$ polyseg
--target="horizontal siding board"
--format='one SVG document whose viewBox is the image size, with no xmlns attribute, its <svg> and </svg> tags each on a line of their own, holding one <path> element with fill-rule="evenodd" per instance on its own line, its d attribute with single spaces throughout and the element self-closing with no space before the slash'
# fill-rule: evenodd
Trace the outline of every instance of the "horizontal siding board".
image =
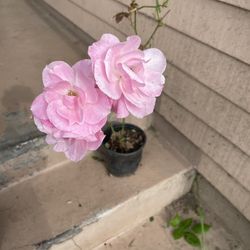
<svg viewBox="0 0 250 250">
<path fill-rule="evenodd" d="M 110 23 L 106 22 L 97 16 L 90 13 L 87 9 L 85 10 L 75 2 L 67 0 L 59 0 L 61 1 L 53 0 L 44 0 L 44 1 L 63 15 L 76 25 L 95 39 L 99 39 L 104 32 L 107 33 L 112 33 L 118 36 L 122 36 L 122 32 L 119 31 L 118 28 L 113 27 Z M 113 13 L 112 11 L 112 14 L 110 13 L 111 16 Z M 109 15 L 107 12 L 105 13 Z"/>
<path fill-rule="evenodd" d="M 210 157 L 224 169 L 248 190 L 250 191 L 250 176 L 249 172 L 250 166 L 250 157 L 244 153 L 237 147 L 210 127 L 188 111 L 182 107 L 169 97 L 163 94 L 159 103 L 156 108 L 157 112 L 159 113 L 169 122 L 191 141 L 197 146 L 206 154 Z"/>
<path fill-rule="evenodd" d="M 117 36 L 121 37 L 119 38 L 124 38 L 126 33 L 127 34 L 132 34 L 133 30 L 130 26 L 130 22 L 123 22 L 119 24 L 116 23 L 114 17 L 115 14 L 122 11 L 126 11 L 126 6 L 122 5 L 119 3 L 115 2 L 112 0 L 101 1 L 95 0 L 90 1 L 78 0 L 67 0 L 79 7 L 82 8 L 83 11 L 87 11 L 96 17 L 97 17 L 107 23 L 111 26 L 118 31 Z M 110 31 L 106 31 L 103 27 L 102 31 L 102 35 L 103 33 L 107 33 Z M 96 30 L 92 30 L 93 33 Z M 100 35 L 97 37 L 100 38 Z"/>
<path fill-rule="evenodd" d="M 166 28 L 164 32 L 165 36 L 160 39 L 160 35 L 158 35 L 159 43 L 159 47 L 164 49 L 168 59 L 175 65 L 214 91 L 222 95 L 248 112 L 250 112 L 250 97 L 249 99 L 250 91 L 250 67 L 232 58 L 200 43 L 170 29 Z"/>
<path fill-rule="evenodd" d="M 218 1 L 204 0 L 191 0 L 187 1 L 179 0 L 169 1 L 169 6 L 170 12 L 164 22 L 169 26 L 215 48 L 232 56 L 246 63 L 250 64 L 250 55 L 249 51 L 250 45 L 250 12 L 228 5 L 226 5 Z M 155 0 L 141 1 L 138 1 L 139 5 L 150 5 L 154 4 Z M 141 11 L 151 16 L 152 16 L 152 9 L 144 9 Z M 128 1 L 122 0 L 124 4 Z"/>
<path fill-rule="evenodd" d="M 250 155 L 250 115 L 223 97 L 217 94 L 197 81 L 191 78 L 173 66 L 169 64 L 167 71 L 168 80 L 164 91 L 170 96 L 200 119 L 213 128 L 229 140 L 231 141 L 247 154 Z"/>
<path fill-rule="evenodd" d="M 210 88 L 224 96 L 244 109 L 248 112 L 250 112 L 250 98 L 247 97 L 250 95 L 250 66 L 240 62 L 207 46 L 192 39 L 165 26 L 158 34 L 158 43 L 155 45 L 165 51 L 167 57 L 171 62 L 190 74 Z M 96 8 L 96 14 L 107 22 L 110 22 L 110 17 L 100 10 L 102 6 L 98 9 L 94 3 L 96 1 L 92 1 L 85 5 L 89 10 L 94 12 Z M 149 31 L 153 26 L 153 22 L 142 15 L 143 20 L 142 24 L 139 28 L 143 33 L 144 40 L 146 40 L 147 35 L 145 31 Z M 115 1 L 114 4 L 110 4 L 110 14 L 115 13 L 121 10 Z M 118 27 L 124 30 L 128 30 L 129 24 L 126 22 L 122 22 Z M 114 25 L 113 19 L 112 24 Z"/>
<path fill-rule="evenodd" d="M 166 53 L 168 60 L 207 86 L 243 108 L 250 113 L 250 98 L 248 98 L 250 94 L 250 66 L 240 62 L 207 46 L 168 27 L 164 27 L 156 37 L 157 44 L 154 44 Z M 64 0 L 60 1 L 52 0 L 45 0 L 54 6 L 76 24 L 91 35 L 96 39 L 100 37 L 103 32 L 111 32 L 121 37 L 125 37 L 122 33 L 132 34 L 130 26 L 128 22 L 122 22 L 117 26 L 112 18 L 115 13 L 127 9 L 117 2 L 109 0 L 107 9 L 107 2 L 101 1 L 90 1 L 71 0 L 71 2 Z M 150 30 L 154 25 L 153 21 L 142 15 L 142 22 L 140 22 L 139 30 L 141 30 L 143 40 L 146 40 Z M 92 16 L 72 3 L 74 1 L 77 5 L 81 2 L 81 7 L 87 10 L 100 19 L 105 21 L 103 23 L 95 17 Z M 58 5 L 65 5 L 65 9 L 64 7 Z M 122 32 L 118 32 L 119 28 Z"/>
<path fill-rule="evenodd" d="M 248 0 L 217 0 L 224 3 L 233 5 L 237 7 L 242 8 L 246 10 L 250 10 L 250 1 Z"/>
<path fill-rule="evenodd" d="M 225 196 L 250 222 L 250 193 L 246 190 L 240 185 L 230 176 L 222 169 L 210 158 L 205 155 L 203 155 L 197 169 L 201 174 Z"/>
</svg>

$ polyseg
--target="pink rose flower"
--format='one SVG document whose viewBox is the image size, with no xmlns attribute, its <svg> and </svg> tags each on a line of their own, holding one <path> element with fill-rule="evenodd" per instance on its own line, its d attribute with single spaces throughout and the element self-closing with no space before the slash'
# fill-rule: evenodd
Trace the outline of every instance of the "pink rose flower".
<svg viewBox="0 0 250 250">
<path fill-rule="evenodd" d="M 163 73 L 166 67 L 166 59 L 164 55 L 160 50 L 155 48 L 147 49 L 143 51 L 139 49 L 141 42 L 140 36 L 129 36 L 125 42 L 120 42 L 118 38 L 111 34 L 104 34 L 99 41 L 95 42 L 89 48 L 88 53 L 92 61 L 95 80 L 98 86 L 107 96 L 113 100 L 113 109 L 116 113 L 118 118 L 126 118 L 130 113 L 136 117 L 141 118 L 153 112 L 155 104 L 156 98 L 161 94 L 165 80 Z"/>
<path fill-rule="evenodd" d="M 43 71 L 43 83 L 45 88 L 41 94 L 36 97 L 32 104 L 31 108 L 34 118 L 35 123 L 39 130 L 47 134 L 46 141 L 50 144 L 55 144 L 54 150 L 60 152 L 64 152 L 67 157 L 74 161 L 78 161 L 82 159 L 88 150 L 95 150 L 101 145 L 104 135 L 101 129 L 106 123 L 108 114 L 110 113 L 111 105 L 108 99 L 99 89 L 95 87 L 95 81 L 92 70 L 92 64 L 90 60 L 81 60 L 71 67 L 66 63 L 61 61 L 53 62 L 45 67 Z"/>
</svg>

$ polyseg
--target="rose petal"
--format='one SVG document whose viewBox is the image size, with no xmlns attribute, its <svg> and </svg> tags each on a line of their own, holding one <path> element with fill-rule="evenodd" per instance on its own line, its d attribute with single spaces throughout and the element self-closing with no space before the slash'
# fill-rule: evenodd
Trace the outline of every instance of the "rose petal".
<svg viewBox="0 0 250 250">
<path fill-rule="evenodd" d="M 111 104 L 108 98 L 99 90 L 97 90 L 98 96 L 98 100 L 96 103 L 92 104 L 88 104 L 85 106 L 84 113 L 86 118 L 86 122 L 89 124 L 96 124 L 100 122 L 102 120 L 107 117 L 110 112 L 111 108 Z"/>
<path fill-rule="evenodd" d="M 143 108 L 142 107 L 138 107 L 127 100 L 125 98 L 125 103 L 128 110 L 131 114 L 138 118 L 142 118 L 152 113 L 154 109 L 155 105 L 156 98 L 150 98 L 147 100 L 149 101 L 144 103 Z"/>
<path fill-rule="evenodd" d="M 113 104 L 113 110 L 116 114 L 116 116 L 118 119 L 122 118 L 126 118 L 129 114 L 129 112 L 125 103 L 125 100 L 123 96 L 118 100 L 114 102 L 116 103 Z"/>
<path fill-rule="evenodd" d="M 165 71 L 166 67 L 166 59 L 163 53 L 158 49 L 154 48 L 152 48 L 144 50 L 144 58 L 145 62 L 144 64 L 144 68 L 147 69 L 158 72 L 162 73 Z"/>
<path fill-rule="evenodd" d="M 67 141 L 67 151 L 65 153 L 66 157 L 75 162 L 77 162 L 83 159 L 87 152 L 87 142 L 85 140 L 69 139 Z"/>
<path fill-rule="evenodd" d="M 43 92 L 42 94 L 38 95 L 34 100 L 32 103 L 31 108 L 31 110 L 34 116 L 40 119 L 48 119 L 47 112 L 46 114 L 47 105 L 48 105 L 46 101 L 45 100 Z"/>
<path fill-rule="evenodd" d="M 57 111 L 58 107 L 62 106 L 63 105 L 62 100 L 58 100 L 50 102 L 47 108 L 47 114 L 50 121 L 57 129 L 64 131 L 69 131 L 69 123 L 66 119 L 59 115 Z"/>
<path fill-rule="evenodd" d="M 106 74 L 104 64 L 100 61 L 102 60 L 97 60 L 94 67 L 94 71 L 96 82 L 98 86 L 106 95 L 115 100 L 120 98 L 122 92 L 121 91 L 119 84 L 119 82 L 112 82 L 108 81 Z"/>
<path fill-rule="evenodd" d="M 51 87 L 55 84 L 61 81 L 65 81 L 70 83 L 72 84 L 74 80 L 74 74 L 72 68 L 66 63 L 62 61 L 56 61 L 51 63 L 45 67 L 42 74 L 43 82 L 44 86 L 47 87 Z"/>
<path fill-rule="evenodd" d="M 96 136 L 96 140 L 94 141 L 89 141 L 87 142 L 87 146 L 88 150 L 95 150 L 99 148 L 102 143 L 103 140 L 105 136 L 103 132 L 102 131 L 98 131 L 100 132 L 96 133 L 95 138 Z"/>
<path fill-rule="evenodd" d="M 160 96 L 161 92 L 162 94 L 163 86 L 164 82 L 165 84 L 165 79 L 163 75 L 161 73 L 153 71 L 148 70 L 144 72 L 145 82 L 145 86 L 141 87 L 140 90 L 145 94 L 149 96 L 155 97 Z"/>
<path fill-rule="evenodd" d="M 90 56 L 91 60 L 95 62 L 97 60 L 104 57 L 107 50 L 112 46 L 118 43 L 119 43 L 119 39 L 115 36 L 111 34 L 103 34 L 100 40 L 92 44 L 88 49 L 88 55 Z"/>
<path fill-rule="evenodd" d="M 87 99 L 87 102 L 95 103 L 97 100 L 97 95 L 95 87 L 96 82 L 95 81 L 92 69 L 92 65 L 91 60 L 82 60 L 73 65 L 73 67 L 75 74 L 75 80 L 74 85 L 78 87 L 83 90 Z"/>
</svg>

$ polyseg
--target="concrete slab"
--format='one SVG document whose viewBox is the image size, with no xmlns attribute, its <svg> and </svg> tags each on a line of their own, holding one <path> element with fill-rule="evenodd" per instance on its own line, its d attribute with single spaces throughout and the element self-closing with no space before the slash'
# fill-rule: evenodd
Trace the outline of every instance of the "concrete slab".
<svg viewBox="0 0 250 250">
<path fill-rule="evenodd" d="M 25 180 L 0 191 L 0 219 L 1 223 L 0 236 L 1 236 L 0 243 L 2 250 L 7 250 L 19 248 L 27 249 L 40 242 L 51 239 L 53 243 L 58 242 L 57 238 L 71 238 L 76 234 L 83 230 L 84 225 L 92 224 L 97 221 L 106 214 L 109 214 L 110 209 L 118 206 L 127 200 L 139 194 L 147 200 L 147 197 L 157 197 L 156 193 L 157 189 L 149 189 L 160 184 L 160 187 L 165 187 L 165 181 L 181 174 L 183 176 L 178 180 L 184 185 L 178 187 L 175 182 L 171 181 L 170 185 L 177 194 L 174 199 L 167 191 L 159 196 L 162 201 L 165 196 L 168 202 L 168 196 L 172 197 L 172 200 L 178 198 L 186 192 L 190 188 L 193 175 L 188 175 L 190 166 L 179 157 L 178 157 L 169 149 L 164 148 L 160 143 L 152 131 L 148 133 L 148 142 L 144 152 L 142 163 L 135 175 L 124 178 L 119 178 L 108 176 L 102 162 L 96 161 L 89 154 L 84 160 L 77 164 L 67 162 L 54 168 L 50 168 L 34 177 Z M 137 211 L 138 217 L 142 213 L 143 203 L 140 206 L 141 211 Z M 190 181 L 189 186 L 185 185 L 184 177 Z M 143 193 L 147 189 L 151 190 L 151 194 Z M 103 230 L 108 230 L 107 224 L 103 226 Z M 62 237 L 56 236 L 66 232 Z M 129 211 L 125 210 L 125 215 Z"/>
</svg>

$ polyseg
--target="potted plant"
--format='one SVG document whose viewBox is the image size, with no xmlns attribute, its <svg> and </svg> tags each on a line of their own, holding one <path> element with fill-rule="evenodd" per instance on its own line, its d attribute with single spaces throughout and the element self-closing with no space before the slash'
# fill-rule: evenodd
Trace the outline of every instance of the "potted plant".
<svg viewBox="0 0 250 250">
<path fill-rule="evenodd" d="M 163 74 L 166 67 L 166 60 L 164 55 L 159 49 L 149 48 L 155 33 L 163 23 L 163 19 L 166 15 L 160 16 L 161 10 L 167 7 L 167 0 L 160 4 L 157 0 L 155 6 L 140 6 L 133 0 L 128 8 L 128 12 L 118 13 L 115 17 L 117 22 L 121 21 L 124 16 L 129 19 L 136 34 L 128 37 L 122 43 L 117 37 L 111 34 L 105 34 L 88 48 L 89 59 L 82 60 L 71 66 L 62 61 L 55 61 L 46 66 L 42 74 L 44 88 L 42 93 L 36 97 L 31 106 L 35 123 L 39 130 L 47 134 L 46 138 L 47 144 L 54 144 L 54 151 L 63 152 L 70 160 L 77 161 L 82 159 L 88 150 L 97 150 L 101 145 L 101 150 L 107 161 L 107 168 L 109 172 L 117 176 L 129 175 L 137 169 L 146 140 L 146 135 L 139 127 L 125 122 L 125 118 L 130 114 L 138 118 L 142 118 L 152 113 L 154 109 L 156 98 L 161 94 L 165 81 Z M 143 45 L 137 33 L 137 12 L 144 8 L 151 8 L 155 10 L 157 26 Z M 107 122 L 108 116 L 112 111 L 118 119 L 122 119 L 121 123 Z"/>
</svg>

